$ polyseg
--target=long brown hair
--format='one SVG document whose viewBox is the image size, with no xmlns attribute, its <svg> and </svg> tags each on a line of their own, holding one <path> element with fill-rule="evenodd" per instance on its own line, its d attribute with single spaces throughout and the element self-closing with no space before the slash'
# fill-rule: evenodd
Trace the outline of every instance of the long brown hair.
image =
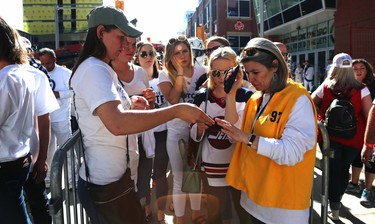
<svg viewBox="0 0 375 224">
<path fill-rule="evenodd" d="M 185 36 L 180 36 L 177 38 L 171 38 L 177 40 L 173 43 L 170 43 L 171 41 L 167 44 L 165 52 L 165 70 L 169 77 L 172 81 L 172 83 L 174 83 L 177 76 L 177 71 L 172 62 L 172 57 L 173 59 L 175 47 L 179 44 L 184 44 L 188 47 L 189 51 L 189 55 L 191 59 L 190 64 L 190 66 L 193 66 L 193 56 L 191 47 L 186 37 L 184 38 L 186 39 L 181 39 Z"/>
<path fill-rule="evenodd" d="M 72 74 L 70 78 L 69 83 L 70 84 L 72 78 L 80 64 L 85 60 L 90 57 L 95 57 L 101 59 L 105 57 L 107 53 L 107 52 L 106 48 L 101 39 L 99 39 L 96 32 L 97 28 L 98 27 L 93 27 L 88 30 L 88 35 L 87 33 L 86 39 L 79 56 L 72 70 Z M 109 32 L 115 29 L 119 29 L 114 25 L 102 25 L 104 26 L 104 30 L 105 32 Z"/>
<path fill-rule="evenodd" d="M 27 51 L 23 44 L 19 34 L 18 33 L 13 27 L 9 26 L 9 25 L 0 15 L 0 60 L 5 60 L 8 62 L 12 64 L 25 64 L 28 62 L 27 57 Z"/>
</svg>

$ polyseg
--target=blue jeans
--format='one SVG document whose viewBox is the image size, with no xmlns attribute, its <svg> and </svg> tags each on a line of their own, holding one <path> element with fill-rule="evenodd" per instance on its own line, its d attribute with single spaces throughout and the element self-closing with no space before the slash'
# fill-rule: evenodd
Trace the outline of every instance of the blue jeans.
<svg viewBox="0 0 375 224">
<path fill-rule="evenodd" d="M 27 180 L 30 169 L 31 159 L 28 155 L 28 163 L 23 167 L 14 168 L 5 170 L 4 166 L 1 166 L 0 171 L 0 222 L 3 224 L 31 224 L 26 208 L 23 192 L 24 185 L 26 180 Z"/>
<path fill-rule="evenodd" d="M 52 218 L 49 213 L 49 200 L 46 191 L 45 181 L 44 180 L 40 183 L 36 183 L 36 181 L 30 177 L 29 177 L 25 184 L 24 189 L 28 203 L 29 203 L 31 214 L 33 218 L 34 223 L 41 224 L 51 224 L 52 222 Z"/>
</svg>

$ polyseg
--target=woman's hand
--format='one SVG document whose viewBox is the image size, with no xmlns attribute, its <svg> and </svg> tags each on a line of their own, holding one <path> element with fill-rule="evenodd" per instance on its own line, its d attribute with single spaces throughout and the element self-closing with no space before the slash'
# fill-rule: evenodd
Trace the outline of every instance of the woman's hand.
<svg viewBox="0 0 375 224">
<path fill-rule="evenodd" d="M 175 56 L 172 58 L 172 63 L 174 66 L 177 72 L 177 75 L 183 75 L 183 68 L 182 66 L 178 61 Z"/>
<path fill-rule="evenodd" d="M 370 168 L 372 167 L 369 161 L 372 159 L 374 151 L 374 149 L 366 146 L 367 145 L 364 145 L 361 152 L 361 159 L 364 164 L 368 167 Z"/>
<path fill-rule="evenodd" d="M 229 122 L 225 120 L 217 118 L 215 118 L 215 121 L 218 125 L 222 127 L 221 131 L 227 135 L 230 139 L 237 142 L 241 142 L 247 144 L 249 135 L 248 133 L 244 132 L 233 125 Z"/>
<path fill-rule="evenodd" d="M 207 124 L 203 123 L 197 123 L 197 138 L 200 139 L 203 134 L 209 127 Z"/>
<path fill-rule="evenodd" d="M 179 103 L 174 105 L 174 106 L 177 110 L 176 111 L 176 118 L 179 118 L 191 124 L 192 123 L 202 123 L 208 125 L 206 126 L 210 126 L 215 123 L 214 120 L 205 113 L 200 108 L 193 104 L 189 103 Z"/>
<path fill-rule="evenodd" d="M 150 109 L 151 109 L 155 108 L 156 96 L 156 95 L 155 91 L 151 88 L 148 88 L 143 90 L 143 96 L 148 102 Z"/>
<path fill-rule="evenodd" d="M 146 98 L 142 96 L 132 96 L 131 99 L 131 108 L 137 110 L 146 110 L 150 108 L 148 107 L 150 107 L 148 102 Z"/>
</svg>

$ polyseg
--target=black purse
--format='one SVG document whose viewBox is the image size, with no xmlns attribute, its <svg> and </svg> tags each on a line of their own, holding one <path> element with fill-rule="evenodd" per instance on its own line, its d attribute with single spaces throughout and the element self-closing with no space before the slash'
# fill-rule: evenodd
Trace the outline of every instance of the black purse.
<svg viewBox="0 0 375 224">
<path fill-rule="evenodd" d="M 136 214 L 130 214 L 125 207 L 129 207 L 125 201 L 133 201 L 131 199 L 127 200 L 127 197 L 135 197 L 135 185 L 133 181 L 130 176 L 130 168 L 127 168 L 125 172 L 122 177 L 118 180 L 108 184 L 104 185 L 98 185 L 91 182 L 90 177 L 89 170 L 87 164 L 83 147 L 82 146 L 83 155 L 85 166 L 86 180 L 84 184 L 90 195 L 92 201 L 97 212 L 97 216 L 100 223 L 122 224 L 131 217 Z M 129 156 L 127 152 L 127 159 L 129 163 Z M 133 207 L 137 206 L 135 203 Z"/>
</svg>

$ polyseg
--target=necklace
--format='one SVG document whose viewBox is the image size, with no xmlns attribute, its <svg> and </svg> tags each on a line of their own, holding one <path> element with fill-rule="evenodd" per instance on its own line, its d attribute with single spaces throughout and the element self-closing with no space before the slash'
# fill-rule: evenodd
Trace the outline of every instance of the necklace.
<svg viewBox="0 0 375 224">
<path fill-rule="evenodd" d="M 187 85 L 190 85 L 191 83 L 191 79 L 193 78 L 183 76 L 185 81 L 186 81 Z"/>
<path fill-rule="evenodd" d="M 124 89 L 125 87 L 123 83 L 119 78 L 117 75 L 117 78 L 120 84 Z"/>
</svg>

